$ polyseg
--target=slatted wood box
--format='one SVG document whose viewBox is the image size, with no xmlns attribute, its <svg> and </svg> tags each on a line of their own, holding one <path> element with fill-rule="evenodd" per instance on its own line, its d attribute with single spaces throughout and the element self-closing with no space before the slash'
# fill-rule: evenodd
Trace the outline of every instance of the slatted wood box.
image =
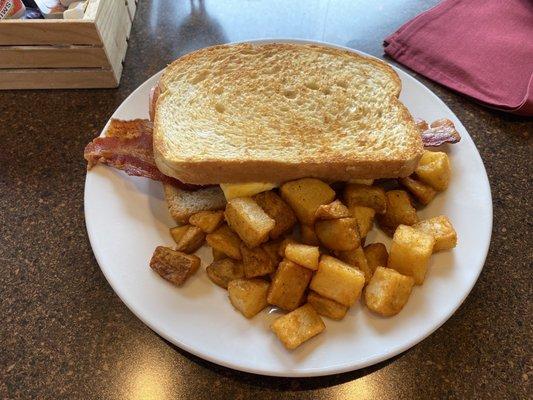
<svg viewBox="0 0 533 400">
<path fill-rule="evenodd" d="M 122 71 L 122 63 L 126 53 L 130 31 L 138 0 L 100 0 L 93 20 L 8 20 L 0 21 L 0 89 L 104 88 L 118 87 Z"/>
</svg>

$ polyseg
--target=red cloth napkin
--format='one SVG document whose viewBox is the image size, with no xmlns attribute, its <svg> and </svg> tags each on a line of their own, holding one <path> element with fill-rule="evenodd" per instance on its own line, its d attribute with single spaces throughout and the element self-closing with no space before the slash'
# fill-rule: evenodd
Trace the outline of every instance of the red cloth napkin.
<svg viewBox="0 0 533 400">
<path fill-rule="evenodd" d="M 491 107 L 522 115 L 533 116 L 533 0 L 446 0 L 411 20 L 394 33 L 385 39 L 385 52 L 393 58 L 417 72 L 439 83 Z"/>
</svg>

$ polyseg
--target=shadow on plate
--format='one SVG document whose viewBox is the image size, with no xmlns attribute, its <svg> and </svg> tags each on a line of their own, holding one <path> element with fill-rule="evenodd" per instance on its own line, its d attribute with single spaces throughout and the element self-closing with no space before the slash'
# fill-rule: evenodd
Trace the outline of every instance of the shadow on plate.
<svg viewBox="0 0 533 400">
<path fill-rule="evenodd" d="M 303 391 L 319 389 L 341 384 L 355 380 L 366 376 L 387 366 L 396 360 L 402 357 L 405 351 L 387 360 L 371 366 L 357 370 L 333 375 L 317 377 L 301 378 L 293 378 L 266 376 L 239 371 L 212 363 L 194 355 L 178 347 L 161 337 L 160 338 L 179 353 L 191 361 L 227 379 L 239 381 L 246 384 L 267 389 L 279 391 Z"/>
</svg>

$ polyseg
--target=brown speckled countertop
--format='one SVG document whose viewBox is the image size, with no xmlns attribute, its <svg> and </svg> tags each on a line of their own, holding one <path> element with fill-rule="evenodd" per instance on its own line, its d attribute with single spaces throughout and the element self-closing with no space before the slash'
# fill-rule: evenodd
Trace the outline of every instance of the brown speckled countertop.
<svg viewBox="0 0 533 400">
<path fill-rule="evenodd" d="M 117 106 L 141 83 L 179 55 L 200 47 L 223 42 L 266 37 L 291 37 L 330 41 L 382 56 L 381 40 L 405 21 L 434 4 L 436 0 L 336 1 L 205 1 L 141 1 L 135 20 L 120 88 L 112 90 L 44 91 L 0 92 L 0 372 L 0 399 L 156 399 L 185 398 L 204 399 L 262 398 L 455 399 L 524 399 L 532 397 L 533 363 L 531 214 L 532 143 L 533 121 L 487 110 L 437 85 L 418 77 L 441 97 L 463 122 L 480 150 L 491 183 L 494 206 L 493 238 L 485 267 L 475 287 L 460 309 L 438 330 L 420 344 L 393 359 L 367 369 L 329 377 L 306 379 L 277 379 L 236 372 L 196 358 L 161 339 L 132 314 L 109 287 L 93 256 L 85 229 L 83 207 L 85 164 L 82 155 L 84 145 L 97 134 Z"/>
</svg>

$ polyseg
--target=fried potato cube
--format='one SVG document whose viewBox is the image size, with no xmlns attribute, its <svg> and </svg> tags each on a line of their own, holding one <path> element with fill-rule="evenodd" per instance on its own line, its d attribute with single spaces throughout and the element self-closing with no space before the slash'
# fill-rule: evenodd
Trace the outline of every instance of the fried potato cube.
<svg viewBox="0 0 533 400">
<path fill-rule="evenodd" d="M 291 350 L 296 348 L 304 342 L 321 333 L 325 328 L 325 324 L 313 307 L 309 304 L 306 304 L 301 307 L 275 320 L 271 326 L 272 330 L 287 349 Z"/>
<path fill-rule="evenodd" d="M 337 252 L 336 254 L 339 259 L 363 272 L 365 279 L 365 284 L 368 283 L 375 269 L 370 268 L 365 255 L 362 247 L 358 247 L 358 248 L 351 250 L 343 252 Z"/>
<path fill-rule="evenodd" d="M 370 270 L 375 271 L 378 266 L 382 266 L 383 267 L 387 266 L 388 262 L 388 258 L 389 256 L 386 248 L 383 243 L 373 243 L 368 245 L 363 248 L 367 263 Z"/>
<path fill-rule="evenodd" d="M 355 218 L 357 221 L 358 228 L 360 237 L 362 238 L 366 237 L 368 233 L 372 230 L 373 226 L 374 218 L 376 213 L 374 209 L 369 207 L 359 206 L 353 206 L 349 208 L 351 216 Z"/>
<path fill-rule="evenodd" d="M 378 266 L 370 282 L 365 289 L 364 297 L 367 307 L 372 311 L 383 316 L 389 317 L 398 314 L 403 308 L 407 302 L 411 293 L 415 281 L 412 277 L 403 275 L 392 269 Z"/>
<path fill-rule="evenodd" d="M 205 234 L 200 228 L 190 225 L 186 225 L 187 229 L 183 231 L 183 233 L 177 243 L 176 250 L 181 251 L 188 254 L 192 253 L 199 249 L 203 244 L 205 240 Z"/>
<path fill-rule="evenodd" d="M 357 269 L 331 256 L 323 255 L 320 260 L 319 264 L 319 268 L 312 280 L 310 286 L 312 290 L 323 296 L 336 301 L 348 307 L 354 304 L 359 297 L 363 288 L 365 282 L 365 278 L 363 273 Z"/>
<path fill-rule="evenodd" d="M 371 186 L 360 184 L 353 184 L 349 183 L 344 190 L 344 202 L 349 208 L 353 206 L 362 206 L 374 209 L 377 213 L 381 214 L 385 213 L 387 205 L 385 194 L 385 192 L 382 188 L 375 186 Z"/>
<path fill-rule="evenodd" d="M 207 274 L 211 281 L 221 287 L 227 289 L 229 282 L 238 279 L 244 278 L 244 274 L 243 265 L 241 261 L 234 260 L 230 258 L 225 258 L 221 260 L 215 261 L 209 265 L 206 269 Z"/>
<path fill-rule="evenodd" d="M 429 185 L 438 191 L 443 191 L 448 187 L 451 175 L 451 171 L 449 159 L 446 153 L 440 152 L 424 151 L 424 152 L 415 171 L 416 176 L 423 182 Z"/>
<path fill-rule="evenodd" d="M 207 243 L 213 248 L 225 254 L 229 257 L 240 260 L 242 257 L 240 249 L 241 241 L 239 237 L 226 225 L 223 225 L 214 232 L 207 235 L 206 238 Z"/>
<path fill-rule="evenodd" d="M 150 261 L 150 267 L 162 277 L 177 286 L 181 285 L 192 275 L 197 271 L 200 265 L 200 258 L 196 256 L 183 253 L 164 246 L 157 246 Z"/>
<path fill-rule="evenodd" d="M 356 218 L 341 218 L 339 219 L 319 221 L 315 224 L 315 231 L 318 238 L 323 245 L 329 249 L 339 251 L 351 250 L 360 246 L 360 241 L 359 232 Z"/>
<path fill-rule="evenodd" d="M 412 227 L 404 225 L 399 225 L 394 234 L 387 267 L 394 269 L 404 275 L 413 277 L 417 285 L 421 285 L 424 281 L 430 257 L 432 253 L 435 240 L 431 235 L 420 231 Z"/>
<path fill-rule="evenodd" d="M 339 303 L 335 301 L 322 296 L 315 292 L 310 291 L 307 298 L 307 302 L 312 305 L 318 314 L 335 320 L 339 320 L 343 319 L 346 314 L 348 307 Z"/>
<path fill-rule="evenodd" d="M 365 284 L 369 282 L 375 269 L 370 268 L 365 255 L 362 247 L 357 248 L 349 251 L 337 252 L 336 255 L 340 260 L 360 270 L 364 274 L 365 278 Z"/>
<path fill-rule="evenodd" d="M 227 204 L 225 212 L 225 217 L 228 224 L 239 236 L 246 245 L 251 248 L 255 247 L 268 240 L 269 234 L 275 225 L 275 221 L 267 215 L 263 209 L 251 198 L 245 197 L 231 199 Z"/>
<path fill-rule="evenodd" d="M 320 243 L 313 226 L 309 226 L 301 223 L 300 227 L 301 239 L 303 243 L 309 245 L 314 246 L 318 246 Z"/>
<path fill-rule="evenodd" d="M 244 274 L 246 278 L 250 278 L 262 276 L 269 274 L 275 271 L 276 267 L 272 262 L 272 260 L 268 253 L 261 247 L 256 247 L 252 249 L 248 248 L 243 242 L 241 245 L 241 251 L 243 263 L 244 270 Z"/>
<path fill-rule="evenodd" d="M 326 220 L 342 218 L 350 217 L 351 215 L 347 207 L 339 200 L 337 200 L 325 205 L 320 205 L 317 209 L 315 215 L 317 220 Z"/>
<path fill-rule="evenodd" d="M 285 249 L 285 257 L 289 260 L 301 266 L 308 268 L 312 270 L 317 270 L 319 261 L 320 254 L 318 246 L 309 246 L 304 244 L 296 243 L 288 243 Z"/>
<path fill-rule="evenodd" d="M 228 257 L 226 254 L 214 248 L 212 248 L 212 251 L 213 261 L 216 261 L 221 260 Z"/>
<path fill-rule="evenodd" d="M 442 250 L 446 250 L 454 248 L 457 244 L 457 234 L 450 221 L 446 216 L 442 215 L 421 221 L 414 225 L 413 228 L 433 236 L 435 240 L 435 243 L 433 249 L 433 253 Z"/>
<path fill-rule="evenodd" d="M 267 299 L 268 303 L 289 311 L 296 309 L 301 303 L 305 291 L 312 277 L 312 271 L 293 262 L 288 260 L 282 260 L 271 283 Z"/>
<path fill-rule="evenodd" d="M 279 256 L 283 258 L 285 255 L 285 250 L 287 246 L 288 245 L 292 243 L 298 243 L 296 240 L 291 237 L 286 237 L 281 243 L 278 249 L 278 252 Z"/>
<path fill-rule="evenodd" d="M 170 228 L 170 233 L 174 241 L 175 241 L 177 245 L 183 236 L 184 236 L 188 229 L 189 229 L 190 225 L 180 225 L 182 226 L 177 226 L 173 228 Z"/>
<path fill-rule="evenodd" d="M 192 215 L 189 219 L 189 223 L 200 228 L 206 233 L 211 233 L 215 231 L 220 225 L 223 221 L 224 217 L 223 211 L 202 211 Z"/>
<path fill-rule="evenodd" d="M 282 198 L 272 191 L 268 191 L 255 195 L 253 198 L 257 203 L 265 212 L 269 216 L 275 221 L 275 225 L 269 234 L 272 239 L 277 239 L 282 235 L 292 230 L 292 229 L 296 223 L 296 217 L 294 212 Z"/>
<path fill-rule="evenodd" d="M 267 306 L 267 294 L 269 286 L 268 282 L 261 279 L 236 279 L 238 280 L 233 280 L 228 283 L 228 295 L 233 306 L 247 318 L 251 318 L 257 314 Z"/>
<path fill-rule="evenodd" d="M 315 218 L 315 213 L 320 205 L 331 203 L 335 197 L 335 192 L 329 185 L 317 179 L 311 178 L 304 178 L 283 184 L 281 188 L 281 197 L 291 206 L 300 222 L 309 225 L 313 225 Z"/>
<path fill-rule="evenodd" d="M 270 241 L 262 245 L 263 248 L 269 256 L 271 258 L 272 264 L 276 269 L 278 265 L 282 258 L 282 255 L 279 254 L 279 251 L 282 241 L 278 240 L 274 241 Z"/>
<path fill-rule="evenodd" d="M 422 205 L 426 205 L 430 203 L 436 195 L 437 191 L 430 186 L 419 181 L 411 177 L 400 178 L 400 183 L 407 188 Z"/>
<path fill-rule="evenodd" d="M 349 180 L 349 183 L 366 185 L 370 186 L 371 185 L 374 183 L 374 179 L 353 179 Z"/>
<path fill-rule="evenodd" d="M 381 227 L 389 234 L 393 233 L 396 228 L 401 224 L 406 225 L 412 225 L 419 221 L 415 209 L 412 204 L 408 193 L 403 190 L 391 190 L 386 192 L 387 210 L 385 214 L 378 217 L 378 221 Z"/>
</svg>

